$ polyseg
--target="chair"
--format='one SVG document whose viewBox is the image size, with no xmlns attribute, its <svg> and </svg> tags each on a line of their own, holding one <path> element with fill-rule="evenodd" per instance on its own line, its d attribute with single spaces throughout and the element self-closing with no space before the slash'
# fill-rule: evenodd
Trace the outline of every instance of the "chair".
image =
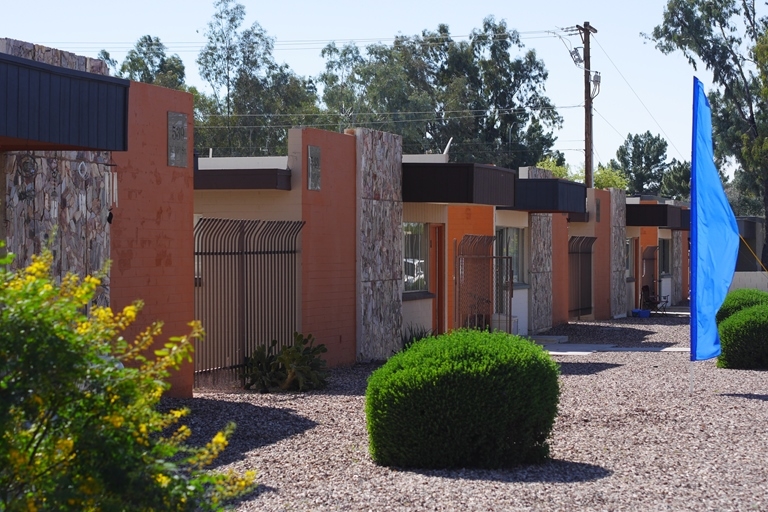
<svg viewBox="0 0 768 512">
<path fill-rule="evenodd" d="M 641 297 L 642 309 L 646 309 L 653 313 L 660 313 L 666 316 L 666 310 L 668 303 L 668 296 L 663 296 L 651 295 L 649 285 L 644 285 L 641 289 Z"/>
</svg>

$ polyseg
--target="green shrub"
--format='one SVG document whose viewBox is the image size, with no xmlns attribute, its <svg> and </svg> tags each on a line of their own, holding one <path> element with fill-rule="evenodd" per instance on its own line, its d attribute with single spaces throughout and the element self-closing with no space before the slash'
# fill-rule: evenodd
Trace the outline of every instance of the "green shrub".
<svg viewBox="0 0 768 512">
<path fill-rule="evenodd" d="M 719 326 L 719 331 L 721 342 L 721 354 L 718 358 L 717 366 L 721 368 L 740 369 L 768 369 L 768 304 L 758 304 L 737 312 L 725 319 Z"/>
<path fill-rule="evenodd" d="M 716 321 L 718 325 L 727 318 L 739 311 L 758 304 L 764 304 L 768 303 L 768 292 L 755 289 L 738 289 L 732 291 L 727 294 L 716 316 Z"/>
<path fill-rule="evenodd" d="M 526 339 L 504 333 L 462 329 L 414 343 L 411 348 L 392 357 L 369 378 L 366 394 L 366 414 L 371 456 L 378 463 L 389 466 L 428 468 L 471 467 L 498 468 L 523 463 L 540 462 L 548 457 L 549 449 L 547 442 L 556 415 L 559 396 L 558 366 L 543 349 Z"/>
<path fill-rule="evenodd" d="M 58 285 L 49 273 L 53 257 L 47 250 L 26 268 L 15 273 L 0 271 L 0 510 L 219 510 L 223 501 L 253 489 L 253 474 L 213 473 L 203 469 L 226 447 L 232 424 L 201 448 L 188 447 L 185 442 L 191 433 L 187 426 L 173 427 L 188 410 L 159 412 L 156 407 L 167 384 L 168 370 L 191 358 L 191 337 L 203 335 L 200 326 L 193 321 L 190 335 L 172 339 L 152 356 L 147 351 L 161 331 L 161 323 L 153 324 L 129 342 L 119 334 L 135 320 L 142 303 L 137 302 L 116 313 L 107 307 L 91 306 L 88 316 L 82 314 L 100 283 L 99 278 L 66 275 Z"/>
<path fill-rule="evenodd" d="M 283 347 L 279 353 L 274 353 L 277 341 L 273 340 L 269 346 L 261 346 L 256 349 L 251 357 L 246 357 L 245 366 L 241 376 L 246 380 L 245 388 L 249 389 L 254 385 L 258 386 L 260 392 L 267 392 L 276 387 L 285 390 L 295 390 L 304 391 L 310 389 L 319 389 L 326 386 L 326 362 L 320 355 L 328 351 L 324 344 L 314 345 L 314 339 L 311 334 L 306 337 L 299 333 L 294 333 L 294 341 L 293 345 Z"/>
</svg>

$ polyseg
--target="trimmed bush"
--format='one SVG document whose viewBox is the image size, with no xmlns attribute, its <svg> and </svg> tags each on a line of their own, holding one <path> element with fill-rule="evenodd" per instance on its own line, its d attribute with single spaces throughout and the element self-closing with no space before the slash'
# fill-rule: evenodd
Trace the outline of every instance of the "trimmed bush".
<svg viewBox="0 0 768 512">
<path fill-rule="evenodd" d="M 737 289 L 728 293 L 716 316 L 716 321 L 718 325 L 733 314 L 746 308 L 759 304 L 768 304 L 768 292 L 755 289 Z"/>
<path fill-rule="evenodd" d="M 421 340 L 391 358 L 369 378 L 366 394 L 366 413 L 370 453 L 376 462 L 389 466 L 424 468 L 474 467 L 485 468 L 509 467 L 515 464 L 541 462 L 550 455 L 547 440 L 556 416 L 559 397 L 559 367 L 543 349 L 526 339 L 504 333 L 462 329 L 446 334 Z"/>
<path fill-rule="evenodd" d="M 719 325 L 719 332 L 721 340 L 721 354 L 718 358 L 717 366 L 721 368 L 738 369 L 768 369 L 768 304 L 759 304 L 734 313 Z"/>
</svg>

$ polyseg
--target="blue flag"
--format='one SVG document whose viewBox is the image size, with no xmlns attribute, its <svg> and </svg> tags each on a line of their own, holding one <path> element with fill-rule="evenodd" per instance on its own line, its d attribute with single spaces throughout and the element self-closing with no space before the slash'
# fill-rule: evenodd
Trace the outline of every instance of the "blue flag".
<svg viewBox="0 0 768 512">
<path fill-rule="evenodd" d="M 739 233 L 735 217 L 725 195 L 719 174 L 715 166 L 712 143 L 711 108 L 701 82 L 694 76 L 693 126 L 691 177 L 691 361 L 706 360 L 717 356 L 721 353 L 720 342 L 715 317 L 727 293 L 732 280 L 738 255 Z"/>
</svg>

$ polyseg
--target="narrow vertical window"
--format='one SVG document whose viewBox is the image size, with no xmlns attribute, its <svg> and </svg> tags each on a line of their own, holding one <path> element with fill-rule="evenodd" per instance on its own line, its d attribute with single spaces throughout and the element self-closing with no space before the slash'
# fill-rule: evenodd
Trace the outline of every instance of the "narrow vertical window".
<svg viewBox="0 0 768 512">
<path fill-rule="evenodd" d="M 428 238 L 429 234 L 428 227 L 430 225 L 423 223 L 403 223 L 404 240 L 403 261 L 405 291 L 429 291 L 428 280 L 429 242 Z"/>
<path fill-rule="evenodd" d="M 625 277 L 628 279 L 632 279 L 636 276 L 634 274 L 635 264 L 635 248 L 634 239 L 630 238 L 626 238 L 626 264 Z"/>
<path fill-rule="evenodd" d="M 659 274 L 671 274 L 671 239 L 659 239 Z"/>
<path fill-rule="evenodd" d="M 320 151 L 320 147 L 310 145 L 308 148 L 308 190 L 320 190 L 321 166 Z"/>
</svg>

